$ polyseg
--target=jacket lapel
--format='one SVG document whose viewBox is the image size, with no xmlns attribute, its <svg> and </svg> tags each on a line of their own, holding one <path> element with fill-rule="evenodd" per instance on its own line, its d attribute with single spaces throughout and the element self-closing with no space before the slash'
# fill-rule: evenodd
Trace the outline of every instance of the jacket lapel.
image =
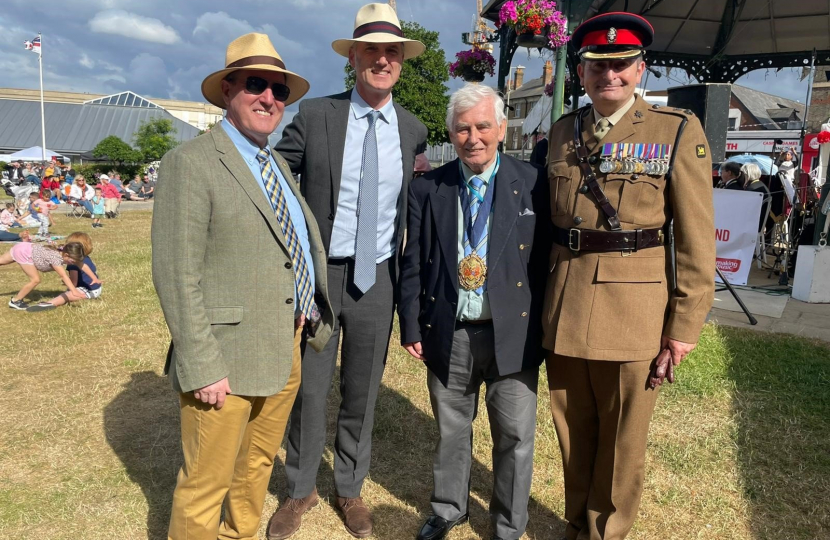
<svg viewBox="0 0 830 540">
<path fill-rule="evenodd" d="M 333 202 L 333 208 L 337 209 L 342 174 L 343 156 L 346 138 L 350 105 L 350 91 L 337 96 L 329 102 L 331 106 L 325 112 L 326 122 L 325 130 L 328 138 L 329 159 Z"/>
<path fill-rule="evenodd" d="M 458 289 L 457 263 L 458 257 L 458 221 L 459 191 L 458 184 L 460 180 L 459 173 L 458 159 L 456 159 L 441 179 L 432 198 L 432 203 L 430 207 L 439 243 L 455 290 Z"/>
<path fill-rule="evenodd" d="M 496 266 L 518 217 L 520 203 L 523 193 L 524 183 L 520 181 L 512 164 L 507 159 L 502 159 L 495 181 L 495 189 L 490 237 L 488 249 L 487 265 L 492 268 Z"/>
<path fill-rule="evenodd" d="M 209 131 L 213 137 L 216 149 L 221 155 L 220 160 L 243 189 L 266 220 L 279 242 L 287 249 L 287 244 L 273 210 L 270 204 L 265 198 L 259 185 L 252 175 L 250 170 L 233 143 L 222 127 Z"/>
</svg>

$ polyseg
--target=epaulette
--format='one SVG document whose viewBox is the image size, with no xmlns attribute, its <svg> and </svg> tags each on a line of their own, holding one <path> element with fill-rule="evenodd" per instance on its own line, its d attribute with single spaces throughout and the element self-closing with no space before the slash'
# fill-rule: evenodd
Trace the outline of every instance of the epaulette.
<svg viewBox="0 0 830 540">
<path fill-rule="evenodd" d="M 588 105 L 578 108 L 562 115 L 554 124 L 558 123 L 564 119 L 569 118 L 574 116 L 579 112 L 583 111 L 591 106 L 589 103 Z"/>
<path fill-rule="evenodd" d="M 663 106 L 656 104 L 651 106 L 648 110 L 655 112 L 667 114 L 684 118 L 694 117 L 694 113 L 689 109 L 685 109 L 673 107 Z"/>
</svg>

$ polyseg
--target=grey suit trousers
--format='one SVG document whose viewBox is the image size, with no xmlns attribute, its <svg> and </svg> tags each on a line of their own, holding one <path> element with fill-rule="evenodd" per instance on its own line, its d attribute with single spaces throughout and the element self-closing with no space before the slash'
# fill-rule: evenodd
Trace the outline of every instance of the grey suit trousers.
<svg viewBox="0 0 830 540">
<path fill-rule="evenodd" d="M 330 300 L 335 319 L 334 329 L 326 347 L 319 353 L 308 347 L 303 353 L 301 385 L 290 416 L 286 461 L 288 496 L 292 498 L 304 498 L 314 490 L 326 439 L 326 406 L 333 379 L 342 327 L 343 337 L 340 372 L 340 403 L 334 446 L 334 480 L 337 494 L 342 497 L 358 497 L 369 468 L 375 405 L 387 355 L 394 310 L 394 282 L 391 260 L 378 263 L 375 284 L 363 295 L 353 283 L 353 259 L 329 260 L 327 267 Z"/>
<path fill-rule="evenodd" d="M 447 388 L 429 371 L 428 383 L 433 411 L 438 425 L 439 437 L 433 463 L 434 485 L 431 503 L 433 513 L 445 519 L 456 520 L 468 512 L 472 450 L 472 423 L 477 414 L 480 387 L 483 381 L 486 387 L 485 397 L 493 442 L 492 454 L 494 483 L 489 511 L 495 536 L 508 540 L 518 539 L 524 534 L 528 519 L 527 509 L 532 479 L 537 400 L 538 368 L 499 377 L 494 352 L 494 331 L 491 323 L 477 324 L 456 323 Z"/>
</svg>

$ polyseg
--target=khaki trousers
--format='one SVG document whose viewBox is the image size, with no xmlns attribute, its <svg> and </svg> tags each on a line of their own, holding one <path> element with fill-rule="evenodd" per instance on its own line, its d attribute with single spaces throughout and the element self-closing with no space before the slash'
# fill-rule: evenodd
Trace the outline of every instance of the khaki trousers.
<svg viewBox="0 0 830 540">
<path fill-rule="evenodd" d="M 275 457 L 281 445 L 286 425 L 301 380 L 300 330 L 295 335 L 292 370 L 285 388 L 275 395 L 263 397 L 227 396 L 224 406 L 218 410 L 195 399 L 192 393 L 180 394 L 181 431 L 184 460 L 174 493 L 168 540 L 204 540 L 257 539 L 264 501 Z M 225 504 L 224 521 L 219 525 L 223 500 Z"/>
<path fill-rule="evenodd" d="M 105 212 L 116 212 L 119 206 L 120 200 L 116 198 L 104 198 Z"/>
<path fill-rule="evenodd" d="M 585 360 L 548 353 L 547 363 L 552 413 L 562 453 L 565 485 L 565 516 L 568 521 L 565 537 L 569 540 L 621 540 L 626 537 L 636 518 L 643 488 L 645 459 L 648 430 L 658 391 L 646 389 L 651 363 L 647 361 L 625 362 Z"/>
</svg>

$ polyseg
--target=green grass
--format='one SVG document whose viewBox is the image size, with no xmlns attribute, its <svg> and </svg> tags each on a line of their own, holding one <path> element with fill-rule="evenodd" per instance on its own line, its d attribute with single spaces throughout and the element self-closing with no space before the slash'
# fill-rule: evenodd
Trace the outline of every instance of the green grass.
<svg viewBox="0 0 830 540">
<path fill-rule="evenodd" d="M 55 234 L 67 234 L 77 229 L 91 232 L 96 246 L 93 256 L 105 285 L 102 299 L 31 315 L 0 307 L 0 325 L 6 333 L 0 364 L 0 533 L 1 539 L 165 539 L 171 496 L 180 459 L 176 398 L 161 371 L 169 338 L 150 279 L 149 212 L 122 212 L 122 217 L 93 232 L 88 221 L 56 216 Z M 678 370 L 678 382 L 662 389 L 650 434 L 645 491 L 639 517 L 630 539 L 813 539 L 830 537 L 830 350 L 826 345 L 791 336 L 765 334 L 707 325 L 697 350 Z M 377 408 L 372 467 L 362 495 L 375 513 L 377 539 L 413 538 L 429 508 L 432 452 L 436 435 L 422 365 L 405 355 L 394 336 Z M 563 527 L 564 498 L 560 456 L 545 391 L 539 400 L 534 478 L 527 539 L 559 539 Z M 452 539 L 490 538 L 488 510 L 492 478 L 487 413 L 483 406 L 476 421 L 470 524 L 453 530 Z M 296 540 L 350 539 L 332 505 L 332 430 L 317 485 L 326 501 L 307 515 Z M 17 266 L 0 267 L 0 300 L 6 301 L 25 281 Z M 286 492 L 281 464 L 274 472 L 262 524 Z M 48 274 L 29 300 L 49 298 L 63 289 L 56 275 Z M 329 406 L 329 423 L 334 426 L 337 404 L 333 394 Z M 548 387 L 543 369 L 539 389 Z"/>
</svg>

